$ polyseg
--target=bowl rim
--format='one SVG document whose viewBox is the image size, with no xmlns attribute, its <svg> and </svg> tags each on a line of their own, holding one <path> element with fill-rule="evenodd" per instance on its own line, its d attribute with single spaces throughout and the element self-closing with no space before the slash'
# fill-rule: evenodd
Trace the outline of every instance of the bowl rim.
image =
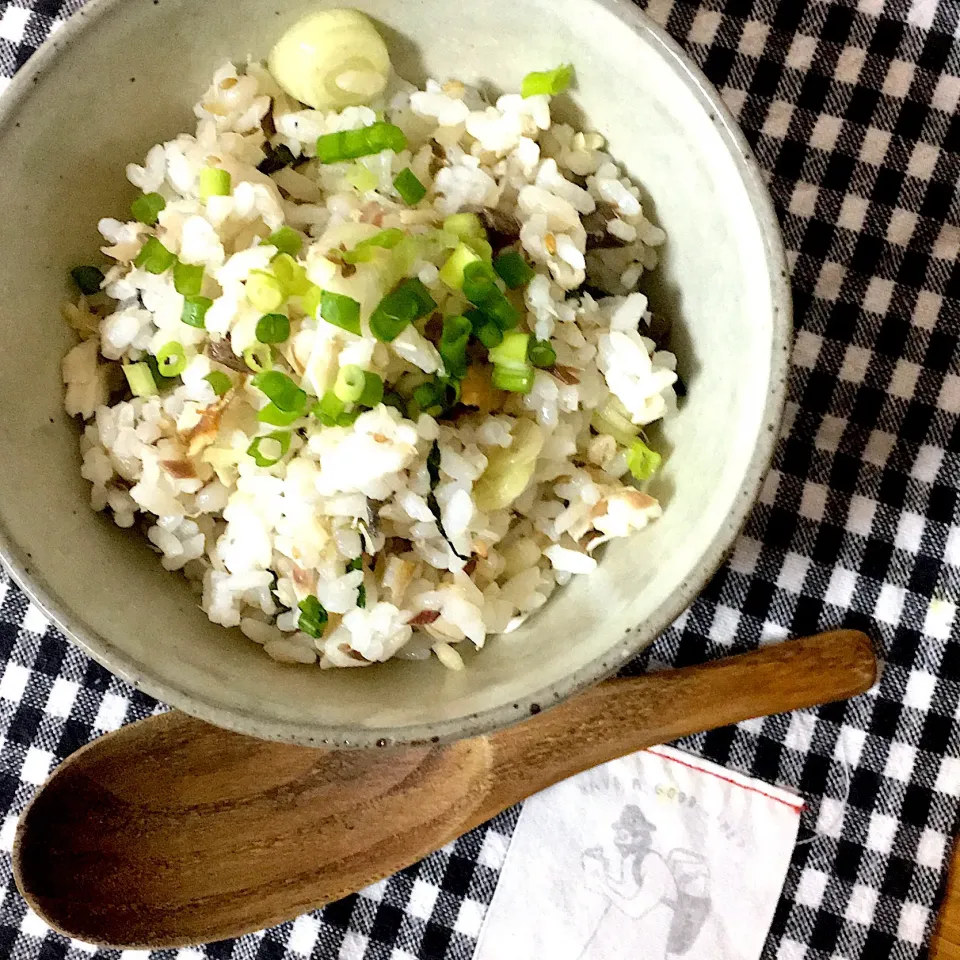
<svg viewBox="0 0 960 960">
<path fill-rule="evenodd" d="M 0 558 L 19 587 L 71 641 L 108 670 L 163 703 L 218 726 L 258 738 L 315 747 L 358 748 L 439 743 L 488 734 L 555 705 L 615 672 L 662 633 L 696 598 L 727 556 L 757 499 L 774 454 L 786 399 L 786 383 L 793 329 L 792 302 L 786 256 L 778 220 L 760 167 L 745 137 L 714 86 L 672 37 L 636 5 L 618 0 L 588 0 L 612 14 L 636 34 L 657 47 L 717 126 L 743 183 L 763 241 L 768 264 L 773 317 L 768 389 L 756 445 L 730 510 L 689 576 L 678 584 L 650 618 L 628 631 L 619 643 L 568 676 L 514 701 L 457 718 L 376 730 L 347 725 L 323 725 L 284 721 L 250 711 L 214 706 L 153 675 L 148 665 L 124 654 L 102 636 L 87 630 L 38 574 L 0 524 Z M 124 5 L 125 0 L 90 0 L 43 43 L 13 79 L 0 99 L 0 134 L 4 131 L 44 72 L 62 50 L 76 42 L 99 18 Z"/>
</svg>

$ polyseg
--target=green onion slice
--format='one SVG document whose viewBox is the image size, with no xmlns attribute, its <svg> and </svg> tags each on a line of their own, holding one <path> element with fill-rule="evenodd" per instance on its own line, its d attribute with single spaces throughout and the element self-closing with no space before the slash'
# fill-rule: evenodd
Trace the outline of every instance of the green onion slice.
<svg viewBox="0 0 960 960">
<path fill-rule="evenodd" d="M 388 228 L 360 242 L 352 249 L 342 254 L 342 258 L 346 263 L 355 264 L 359 262 L 368 262 L 372 259 L 375 248 L 393 249 L 404 239 L 404 232 L 398 228 Z"/>
<path fill-rule="evenodd" d="M 322 291 L 320 299 L 320 315 L 323 320 L 359 336 L 361 332 L 360 319 L 360 303 L 347 296 L 327 291 Z"/>
<path fill-rule="evenodd" d="M 92 295 L 98 293 L 105 278 L 103 273 L 98 267 L 87 265 L 81 265 L 73 268 L 70 272 L 73 279 L 83 295 Z"/>
<path fill-rule="evenodd" d="M 530 334 L 516 331 L 511 331 L 504 334 L 502 342 L 489 351 L 489 360 L 498 367 L 511 370 L 522 371 L 529 369 L 528 355 Z"/>
<path fill-rule="evenodd" d="M 497 389 L 517 393 L 528 394 L 532 389 L 534 378 L 534 373 L 532 367 L 524 370 L 517 370 L 495 365 L 492 375 L 492 384 Z"/>
<path fill-rule="evenodd" d="M 124 364 L 122 368 L 128 384 L 133 395 L 139 397 L 146 397 L 158 395 L 158 388 L 148 364 L 143 362 Z"/>
<path fill-rule="evenodd" d="M 451 377 L 458 378 L 465 376 L 467 368 L 467 347 L 472 330 L 471 320 L 464 316 L 451 316 L 444 319 L 443 328 L 438 347 L 439 352 L 444 362 L 447 374 Z"/>
<path fill-rule="evenodd" d="M 177 259 L 175 255 L 169 250 L 155 237 L 151 236 L 147 238 L 134 260 L 135 266 L 141 267 L 151 274 L 159 275 L 174 265 Z"/>
<path fill-rule="evenodd" d="M 375 337 L 384 342 L 391 342 L 412 322 L 427 314 L 436 308 L 436 304 L 424 285 L 417 278 L 404 281 L 384 297 L 372 313 L 370 320 L 370 328 Z"/>
<path fill-rule="evenodd" d="M 282 343 L 290 337 L 290 321 L 285 315 L 276 313 L 269 313 L 262 316 L 258 321 L 255 332 L 256 339 L 262 343 L 269 344 Z"/>
<path fill-rule="evenodd" d="M 540 368 L 551 368 L 556 362 L 556 352 L 548 340 L 534 340 L 529 347 L 529 359 L 533 366 Z"/>
<path fill-rule="evenodd" d="M 377 153 L 387 149 L 399 152 L 406 148 L 407 140 L 402 130 L 394 125 L 382 121 L 369 126 L 355 130 L 341 131 L 320 136 L 317 141 L 316 148 L 317 158 L 324 164 L 335 163 Z"/>
<path fill-rule="evenodd" d="M 246 364 L 254 373 L 259 374 L 269 370 L 272 363 L 272 352 L 270 346 L 262 343 L 258 343 L 247 348 L 243 351 L 243 358 Z"/>
<path fill-rule="evenodd" d="M 205 317 L 213 302 L 210 298 L 199 296 L 188 296 L 184 298 L 184 303 L 181 315 L 181 321 L 190 326 L 197 328 L 205 328 Z"/>
<path fill-rule="evenodd" d="M 328 620 L 327 612 L 316 596 L 310 595 L 298 604 L 300 612 L 298 626 L 301 631 L 316 639 L 321 637 Z"/>
<path fill-rule="evenodd" d="M 251 385 L 263 392 L 281 411 L 288 412 L 302 413 L 305 408 L 307 400 L 307 394 L 287 375 L 279 371 L 270 370 L 258 374 L 252 378 Z"/>
<path fill-rule="evenodd" d="M 368 408 L 372 408 L 376 406 L 383 400 L 384 392 L 384 384 L 382 378 L 375 373 L 368 371 L 364 371 L 364 385 L 362 393 L 356 403 L 360 406 Z"/>
<path fill-rule="evenodd" d="M 567 89 L 573 77 L 573 67 L 569 64 L 564 64 L 553 70 L 540 72 L 533 72 L 526 75 L 522 81 L 521 96 L 525 98 L 537 95 L 556 95 Z"/>
<path fill-rule="evenodd" d="M 264 313 L 275 311 L 282 305 L 286 297 L 283 285 L 275 275 L 264 271 L 254 270 L 249 274 L 245 284 L 245 291 L 247 299 L 254 307 Z"/>
<path fill-rule="evenodd" d="M 535 272 L 518 251 L 509 250 L 500 254 L 493 262 L 493 268 L 510 289 L 516 289 L 525 285 L 535 276 Z"/>
<path fill-rule="evenodd" d="M 262 243 L 275 246 L 279 253 L 295 256 L 300 252 L 302 245 L 302 237 L 297 231 L 288 226 L 282 226 L 266 238 Z"/>
<path fill-rule="evenodd" d="M 174 340 L 166 344 L 157 351 L 156 358 L 159 375 L 168 378 L 179 376 L 187 366 L 187 357 L 183 346 Z"/>
<path fill-rule="evenodd" d="M 633 441 L 627 453 L 627 466 L 632 476 L 637 480 L 641 481 L 649 479 L 660 467 L 662 460 L 661 455 L 647 446 L 642 439 L 638 438 Z"/>
<path fill-rule="evenodd" d="M 414 206 L 422 200 L 426 194 L 426 188 L 408 166 L 394 178 L 393 185 L 397 192 L 408 206 Z"/>
<path fill-rule="evenodd" d="M 157 224 L 159 213 L 166 208 L 166 201 L 159 193 L 151 192 L 142 195 L 133 201 L 130 208 L 132 216 L 138 221 L 150 226 Z"/>
<path fill-rule="evenodd" d="M 219 168 L 205 167 L 200 171 L 199 186 L 199 195 L 202 200 L 214 196 L 228 196 L 231 191 L 231 176 L 229 172 Z"/>
<path fill-rule="evenodd" d="M 278 253 L 271 262 L 271 273 L 275 276 L 286 296 L 303 296 L 310 292 L 314 285 L 309 281 L 305 267 L 297 262 L 290 253 Z"/>
<path fill-rule="evenodd" d="M 336 396 L 345 404 L 358 402 L 363 394 L 365 386 L 365 373 L 362 368 L 354 364 L 350 364 L 340 368 L 335 383 L 333 390 Z"/>
<path fill-rule="evenodd" d="M 474 213 L 459 213 L 448 216 L 443 222 L 442 228 L 444 232 L 454 235 L 461 241 L 471 238 L 487 239 L 487 233 L 478 215 Z"/>
<path fill-rule="evenodd" d="M 466 269 L 470 264 L 480 262 L 481 258 L 473 249 L 464 242 L 460 242 L 439 271 L 439 277 L 441 281 L 453 290 L 459 290 L 463 288 Z"/>
<path fill-rule="evenodd" d="M 248 447 L 247 452 L 254 460 L 257 466 L 268 467 L 277 463 L 289 450 L 291 436 L 290 432 L 277 431 L 254 439 Z"/>
<path fill-rule="evenodd" d="M 217 396 L 222 397 L 234 386 L 229 376 L 221 371 L 213 371 L 204 377 L 204 378 L 211 386 Z"/>
<path fill-rule="evenodd" d="M 338 425 L 338 419 L 345 411 L 345 403 L 331 390 L 326 392 L 323 396 L 314 406 L 310 412 L 325 426 L 333 426 Z"/>
<path fill-rule="evenodd" d="M 204 277 L 204 266 L 189 264 L 178 261 L 174 264 L 174 285 L 177 292 L 185 296 L 195 296 L 200 294 Z"/>
<path fill-rule="evenodd" d="M 276 426 L 289 426 L 301 416 L 301 413 L 294 411 L 283 411 L 272 402 L 262 408 L 258 413 L 257 418 L 259 422 L 266 423 Z"/>
</svg>

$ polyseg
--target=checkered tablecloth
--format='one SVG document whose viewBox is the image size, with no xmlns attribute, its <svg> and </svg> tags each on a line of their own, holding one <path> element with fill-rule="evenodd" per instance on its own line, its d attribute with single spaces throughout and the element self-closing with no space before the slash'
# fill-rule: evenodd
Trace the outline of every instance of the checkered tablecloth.
<svg viewBox="0 0 960 960">
<path fill-rule="evenodd" d="M 727 564 L 693 606 L 636 665 L 689 664 L 751 648 L 762 642 L 844 625 L 863 628 L 877 640 L 887 664 L 878 690 L 848 703 L 756 721 L 688 739 L 681 745 L 720 763 L 799 790 L 809 805 L 764 956 L 768 960 L 913 958 L 925 955 L 960 806 L 960 630 L 955 622 L 960 593 L 960 312 L 960 205 L 956 194 L 960 171 L 960 3 L 955 0 L 862 0 L 855 2 L 650 0 L 646 10 L 681 42 L 720 90 L 757 152 L 780 216 L 792 269 L 797 330 L 785 430 L 759 503 Z M 5 578 L 0 585 L 0 809 L 5 817 L 0 834 L 0 955 L 44 959 L 93 955 L 93 949 L 52 934 L 24 906 L 11 880 L 9 855 L 16 817 L 52 767 L 90 738 L 151 713 L 157 706 L 69 646 Z M 178 955 L 275 960 L 286 957 L 469 960 L 517 815 L 512 810 L 426 860 L 367 891 L 275 929 Z M 0 0 L 0 86 L 80 1 Z"/>
</svg>

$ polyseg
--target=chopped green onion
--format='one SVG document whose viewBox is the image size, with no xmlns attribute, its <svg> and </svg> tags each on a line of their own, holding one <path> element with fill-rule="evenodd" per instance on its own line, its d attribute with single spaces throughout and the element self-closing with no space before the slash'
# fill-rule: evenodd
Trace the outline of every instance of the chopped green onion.
<svg viewBox="0 0 960 960">
<path fill-rule="evenodd" d="M 288 451 L 290 444 L 291 434 L 287 432 L 273 432 L 273 433 L 255 438 L 248 447 L 247 454 L 253 458 L 258 467 L 268 467 L 277 463 Z M 263 449 L 264 443 L 271 443 L 267 449 Z"/>
<path fill-rule="evenodd" d="M 424 286 L 417 278 L 406 280 L 383 298 L 373 312 L 370 319 L 370 328 L 375 337 L 384 342 L 391 342 L 412 322 L 436 308 L 436 303 Z"/>
<path fill-rule="evenodd" d="M 460 290 L 463 286 L 465 268 L 472 263 L 480 262 L 481 258 L 464 242 L 461 241 L 439 271 L 439 279 L 453 290 Z"/>
<path fill-rule="evenodd" d="M 357 606 L 362 609 L 366 607 L 366 588 L 364 582 L 358 585 L 357 600 Z"/>
<path fill-rule="evenodd" d="M 521 371 L 529 369 L 528 354 L 530 334 L 512 331 L 504 334 L 503 340 L 500 344 L 489 351 L 489 360 L 498 367 L 512 370 Z"/>
<path fill-rule="evenodd" d="M 360 321 L 360 303 L 347 296 L 327 291 L 322 291 L 320 302 L 320 315 L 324 321 L 359 336 L 361 332 Z"/>
<path fill-rule="evenodd" d="M 473 303 L 482 308 L 487 301 L 495 297 L 499 290 L 496 284 L 496 276 L 491 266 L 474 255 L 474 259 L 466 264 L 463 271 L 462 289 L 465 296 Z"/>
<path fill-rule="evenodd" d="M 255 336 L 259 342 L 268 344 L 281 343 L 287 340 L 290 334 L 290 321 L 284 314 L 269 313 L 262 316 L 256 325 Z"/>
<path fill-rule="evenodd" d="M 360 415 L 360 411 L 355 409 L 351 411 L 346 411 L 340 414 L 337 418 L 336 425 L 342 427 L 348 427 L 352 425 Z"/>
<path fill-rule="evenodd" d="M 362 557 L 358 557 L 349 561 L 347 565 L 347 572 L 351 572 L 363 569 L 363 564 Z"/>
<path fill-rule="evenodd" d="M 500 254 L 493 262 L 493 268 L 510 289 L 516 289 L 525 285 L 535 276 L 535 272 L 527 263 L 523 256 L 518 251 L 509 250 Z"/>
<path fill-rule="evenodd" d="M 279 371 L 269 370 L 258 374 L 252 378 L 251 385 L 260 390 L 282 411 L 300 413 L 304 410 L 307 400 L 307 394 L 287 375 Z"/>
<path fill-rule="evenodd" d="M 217 396 L 222 397 L 234 386 L 229 376 L 222 372 L 216 370 L 203 377 L 211 386 Z"/>
<path fill-rule="evenodd" d="M 379 183 L 377 176 L 366 166 L 359 163 L 354 163 L 347 171 L 345 175 L 346 181 L 359 192 L 364 193 L 375 189 Z"/>
<path fill-rule="evenodd" d="M 504 335 L 499 326 L 493 320 L 487 320 L 476 329 L 475 334 L 480 343 L 489 350 L 497 346 L 502 343 Z"/>
<path fill-rule="evenodd" d="M 419 385 L 413 392 L 412 399 L 420 411 L 429 413 L 433 411 L 439 413 L 442 408 L 443 386 L 436 381 L 430 380 Z"/>
<path fill-rule="evenodd" d="M 542 368 L 551 368 L 556 362 L 556 352 L 548 340 L 534 340 L 529 347 L 529 360 L 535 367 Z"/>
<path fill-rule="evenodd" d="M 274 275 L 264 271 L 254 270 L 250 272 L 246 282 L 245 289 L 247 299 L 255 308 L 264 313 L 275 311 L 281 306 L 285 298 L 285 293 L 281 281 Z"/>
<path fill-rule="evenodd" d="M 497 389 L 517 393 L 528 394 L 532 389 L 534 378 L 533 368 L 522 370 L 511 369 L 500 366 L 495 366 L 492 375 L 492 385 Z"/>
<path fill-rule="evenodd" d="M 297 231 L 288 226 L 282 226 L 267 237 L 263 244 L 272 245 L 277 248 L 278 253 L 295 256 L 300 252 L 302 245 L 302 237 Z"/>
<path fill-rule="evenodd" d="M 474 213 L 459 213 L 448 216 L 443 222 L 443 231 L 454 235 L 460 240 L 465 240 L 472 237 L 486 239 L 486 231 L 478 215 Z"/>
<path fill-rule="evenodd" d="M 356 402 L 358 406 L 369 408 L 375 407 L 383 400 L 384 392 L 384 386 L 382 378 L 374 372 L 364 371 L 364 384 L 363 391 Z"/>
<path fill-rule="evenodd" d="M 139 397 L 147 397 L 157 395 L 158 389 L 148 364 L 143 362 L 124 364 L 122 368 L 128 384 L 133 395 Z"/>
<path fill-rule="evenodd" d="M 199 186 L 199 193 L 200 199 L 206 199 L 213 196 L 228 196 L 231 191 L 231 176 L 228 171 L 218 168 L 205 167 L 200 171 Z"/>
<path fill-rule="evenodd" d="M 595 410 L 591 419 L 591 425 L 598 433 L 611 435 L 621 444 L 627 447 L 631 447 L 640 430 L 639 426 L 633 423 L 626 408 L 612 393 L 602 408 Z"/>
<path fill-rule="evenodd" d="M 474 309 L 466 312 L 465 316 L 470 320 L 473 332 L 477 339 L 489 350 L 499 345 L 503 339 L 503 332 L 495 321 L 478 309 Z"/>
<path fill-rule="evenodd" d="M 341 131 L 323 135 L 318 138 L 316 148 L 317 158 L 324 164 L 340 162 L 378 153 L 389 148 L 398 153 L 407 147 L 407 138 L 400 128 L 388 123 L 379 122 L 370 126 L 354 130 Z"/>
<path fill-rule="evenodd" d="M 301 612 L 298 623 L 299 630 L 318 640 L 321 636 L 328 620 L 327 612 L 316 596 L 310 595 L 300 602 L 298 607 Z"/>
<path fill-rule="evenodd" d="M 404 399 L 400 395 L 395 392 L 389 392 L 384 395 L 382 402 L 387 406 L 398 410 L 401 414 L 405 414 L 406 405 Z"/>
<path fill-rule="evenodd" d="M 151 236 L 147 238 L 134 260 L 135 266 L 144 268 L 147 272 L 157 275 L 162 274 L 176 262 L 176 256 L 170 251 L 155 237 Z"/>
<path fill-rule="evenodd" d="M 393 249 L 404 239 L 404 232 L 398 228 L 388 228 L 358 243 L 354 248 L 343 253 L 342 258 L 346 263 L 355 264 L 359 262 L 368 262 L 372 259 L 375 248 Z"/>
<path fill-rule="evenodd" d="M 190 326 L 197 328 L 205 328 L 205 317 L 213 302 L 210 298 L 199 296 L 185 296 L 181 316 L 181 321 Z"/>
<path fill-rule="evenodd" d="M 166 200 L 158 193 L 153 192 L 143 194 L 131 203 L 131 213 L 136 220 L 149 226 L 157 224 L 159 213 L 166 208 Z"/>
<path fill-rule="evenodd" d="M 492 259 L 492 247 L 487 239 L 479 237 L 465 237 L 462 242 L 474 252 L 480 259 L 490 263 Z"/>
<path fill-rule="evenodd" d="M 321 305 L 324 291 L 316 285 L 311 283 L 308 289 L 301 296 L 301 306 L 305 313 L 310 316 L 316 318 Z"/>
<path fill-rule="evenodd" d="M 327 426 L 337 426 L 338 419 L 345 410 L 345 403 L 331 390 L 326 392 L 310 411 L 323 424 Z"/>
<path fill-rule="evenodd" d="M 289 253 L 278 253 L 271 262 L 271 272 L 278 280 L 286 296 L 302 296 L 309 292 L 313 285 L 307 278 L 306 268 L 300 264 Z"/>
<path fill-rule="evenodd" d="M 422 200 L 426 194 L 426 188 L 409 167 L 406 167 L 393 180 L 393 186 L 407 205 L 414 206 Z"/>
<path fill-rule="evenodd" d="M 270 369 L 272 362 L 272 352 L 270 346 L 262 343 L 258 343 L 248 347 L 244 350 L 242 355 L 246 364 L 254 373 L 259 374 Z"/>
<path fill-rule="evenodd" d="M 259 411 L 257 417 L 258 421 L 276 426 L 289 426 L 303 414 L 296 411 L 283 411 L 272 402 L 270 402 Z"/>
<path fill-rule="evenodd" d="M 296 158 L 287 146 L 283 144 L 274 146 L 268 142 L 262 147 L 267 157 L 256 166 L 259 171 L 268 175 L 296 162 Z"/>
<path fill-rule="evenodd" d="M 340 368 L 333 389 L 336 396 L 345 403 L 355 403 L 359 401 L 365 388 L 365 374 L 362 368 L 354 364 L 350 364 Z"/>
<path fill-rule="evenodd" d="M 83 295 L 92 295 L 98 293 L 105 278 L 103 272 L 95 266 L 83 265 L 74 268 L 70 271 L 71 275 Z"/>
<path fill-rule="evenodd" d="M 642 439 L 636 438 L 627 452 L 627 466 L 632 476 L 637 480 L 641 481 L 649 479 L 660 467 L 662 460 L 661 455 L 647 446 Z"/>
<path fill-rule="evenodd" d="M 158 366 L 158 371 L 161 376 L 168 378 L 179 376 L 187 366 L 187 357 L 183 346 L 174 340 L 164 345 L 156 354 L 156 359 Z"/>
<path fill-rule="evenodd" d="M 565 64 L 553 70 L 529 73 L 524 77 L 521 88 L 521 97 L 526 98 L 538 95 L 556 95 L 567 89 L 573 77 L 573 67 L 569 64 Z"/>
<path fill-rule="evenodd" d="M 471 321 L 464 316 L 451 316 L 444 319 L 442 332 L 439 343 L 438 349 L 445 366 L 448 376 L 458 378 L 465 376 L 467 368 L 467 360 L 466 351 L 472 329 Z"/>
<path fill-rule="evenodd" d="M 178 261 L 174 264 L 174 286 L 177 292 L 185 296 L 196 296 L 201 292 L 204 276 L 204 269 L 202 265 L 193 265 Z"/>
</svg>

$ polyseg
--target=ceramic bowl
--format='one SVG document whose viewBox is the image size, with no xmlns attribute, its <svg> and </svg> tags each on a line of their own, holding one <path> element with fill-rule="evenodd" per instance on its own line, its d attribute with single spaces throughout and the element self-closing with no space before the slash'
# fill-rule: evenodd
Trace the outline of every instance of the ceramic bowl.
<svg viewBox="0 0 960 960">
<path fill-rule="evenodd" d="M 575 64 L 577 83 L 565 111 L 608 137 L 611 151 L 646 190 L 645 209 L 668 233 L 662 264 L 648 290 L 654 308 L 673 320 L 673 343 L 689 395 L 657 440 L 668 456 L 654 491 L 666 504 L 663 518 L 630 539 L 609 544 L 596 573 L 576 579 L 515 633 L 492 640 L 457 673 L 437 663 L 394 662 L 364 670 L 329 671 L 279 665 L 238 633 L 209 624 L 184 580 L 164 572 L 143 538 L 121 530 L 88 507 L 88 484 L 79 477 L 78 426 L 62 413 L 59 365 L 73 335 L 59 317 L 68 269 L 100 246 L 95 223 L 103 215 L 124 215 L 134 194 L 123 171 L 153 144 L 194 128 L 191 107 L 222 60 L 264 56 L 285 29 L 316 4 L 309 0 L 92 0 L 48 41 L 11 84 L 0 104 L 0 482 L 0 548 L 12 575 L 69 638 L 110 670 L 155 697 L 213 723 L 257 736 L 311 745 L 364 746 L 453 739 L 489 731 L 544 709 L 609 674 L 653 640 L 695 597 L 726 553 L 756 498 L 772 453 L 783 406 L 791 311 L 785 260 L 774 212 L 751 152 L 715 91 L 669 38 L 631 4 L 614 0 L 490 0 L 477 4 L 449 4 L 439 0 L 356 0 L 356 6 L 379 21 L 399 73 L 414 81 L 452 76 L 517 90 L 524 73 L 566 62 Z"/>
</svg>

